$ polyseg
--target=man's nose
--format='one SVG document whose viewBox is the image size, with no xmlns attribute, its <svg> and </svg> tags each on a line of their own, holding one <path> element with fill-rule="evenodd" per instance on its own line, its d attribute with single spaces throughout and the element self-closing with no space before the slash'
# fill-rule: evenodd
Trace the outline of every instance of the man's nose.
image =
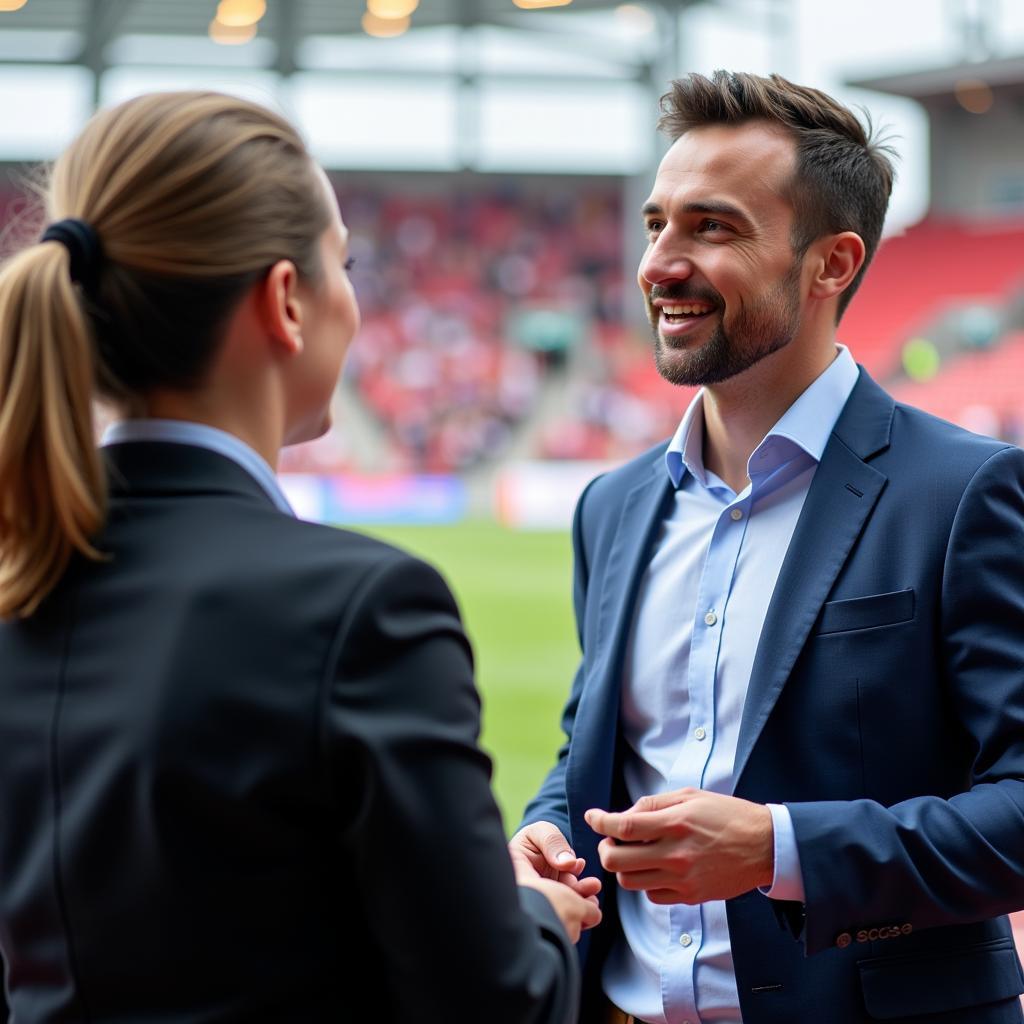
<svg viewBox="0 0 1024 1024">
<path fill-rule="evenodd" d="M 650 285 L 662 284 L 671 281 L 687 280 L 693 273 L 693 266 L 688 254 L 663 234 L 649 248 L 642 259 L 639 268 L 639 277 Z"/>
</svg>

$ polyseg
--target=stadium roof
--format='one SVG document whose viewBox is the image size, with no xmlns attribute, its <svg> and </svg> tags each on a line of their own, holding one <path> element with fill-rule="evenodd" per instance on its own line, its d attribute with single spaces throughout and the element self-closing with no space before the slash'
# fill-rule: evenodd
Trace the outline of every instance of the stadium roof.
<svg viewBox="0 0 1024 1024">
<path fill-rule="evenodd" d="M 156 36 L 205 38 L 217 10 L 217 0 L 29 0 L 15 12 L 0 13 L 0 63 L 74 63 L 100 71 L 106 66 L 105 52 L 120 37 Z M 268 0 L 266 13 L 259 25 L 261 38 L 273 41 L 276 53 L 269 66 L 285 75 L 301 67 L 301 44 L 309 38 L 363 34 L 362 18 L 366 12 L 366 0 Z M 487 25 L 546 34 L 556 27 L 564 42 L 566 14 L 606 11 L 624 7 L 623 0 L 568 0 L 569 5 L 547 10 L 520 10 L 512 0 L 421 0 L 411 20 L 414 29 L 448 26 L 467 27 Z M 642 6 L 657 15 L 681 11 L 698 0 L 642 0 Z"/>
<path fill-rule="evenodd" d="M 949 66 L 850 80 L 850 85 L 922 101 L 947 97 L 955 93 L 966 83 L 982 82 L 991 89 L 1024 96 L 1024 56 L 990 59 L 980 62 L 964 62 Z"/>
<path fill-rule="evenodd" d="M 699 2 L 715 5 L 723 0 L 571 0 L 551 9 L 526 10 L 516 6 L 541 0 L 420 0 L 401 38 L 371 38 L 362 23 L 370 8 L 393 0 L 0 0 L 0 91 L 33 99 L 3 111 L 0 156 L 9 159 L 47 159 L 75 134 L 85 111 L 151 89 L 215 87 L 282 104 L 317 144 L 317 158 L 328 167 L 506 170 L 630 174 L 646 168 L 651 156 L 649 116 L 679 60 L 680 13 Z M 218 45 L 217 32 L 239 8 L 256 8 L 258 23 L 243 45 Z M 408 114 L 417 111 L 400 138 L 380 127 Z M 30 111 L 48 101 L 49 130 Z M 765 11 L 789 0 L 758 0 Z"/>
<path fill-rule="evenodd" d="M 0 15 L 2 28 L 51 29 L 81 29 L 89 22 L 104 21 L 118 31 L 163 34 L 204 34 L 216 11 L 216 0 L 27 0 L 25 6 L 11 15 Z M 367 5 L 361 0 L 268 0 L 267 23 L 291 20 L 302 34 L 361 32 L 361 19 Z M 505 23 L 525 14 L 509 0 L 421 0 L 414 16 L 416 26 L 447 24 Z M 618 7 L 623 0 L 570 0 L 570 5 L 562 10 L 597 10 Z M 669 6 L 680 8 L 686 6 L 686 0 L 669 0 Z"/>
</svg>

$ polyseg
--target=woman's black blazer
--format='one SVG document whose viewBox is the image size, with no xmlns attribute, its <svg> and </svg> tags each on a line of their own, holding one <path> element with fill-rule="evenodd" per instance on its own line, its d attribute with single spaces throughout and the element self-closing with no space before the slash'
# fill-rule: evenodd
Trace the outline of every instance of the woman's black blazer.
<svg viewBox="0 0 1024 1024">
<path fill-rule="evenodd" d="M 469 650 L 451 594 L 434 569 L 367 537 L 299 521 L 279 512 L 254 480 L 235 463 L 203 448 L 167 443 L 128 443 L 106 449 L 111 481 L 110 517 L 98 543 L 107 560 L 75 563 L 35 617 L 0 625 L 0 935 L 11 1020 L 17 1023 L 222 1024 L 229 1022 L 560 1022 L 574 1018 L 577 991 L 574 951 L 544 897 L 515 887 L 499 815 L 489 788 L 490 763 L 478 746 L 479 708 Z"/>
</svg>

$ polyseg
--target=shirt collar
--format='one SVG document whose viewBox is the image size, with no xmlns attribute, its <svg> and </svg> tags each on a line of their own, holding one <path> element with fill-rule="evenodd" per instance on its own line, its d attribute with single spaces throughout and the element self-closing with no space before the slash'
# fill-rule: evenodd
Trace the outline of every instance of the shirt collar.
<svg viewBox="0 0 1024 1024">
<path fill-rule="evenodd" d="M 272 468 L 255 450 L 235 435 L 203 423 L 163 419 L 128 419 L 113 423 L 104 431 L 101 446 L 135 442 L 158 442 L 191 445 L 215 452 L 233 461 L 252 476 L 279 510 L 290 515 L 295 515 Z"/>
<path fill-rule="evenodd" d="M 751 464 L 759 454 L 766 457 L 758 460 L 759 470 L 750 477 L 778 467 L 781 457 L 767 458 L 770 439 L 782 439 L 786 444 L 775 446 L 780 456 L 786 451 L 791 458 L 794 447 L 807 453 L 815 462 L 819 461 L 838 418 L 856 383 L 860 372 L 848 349 L 838 344 L 836 357 L 786 411 L 751 455 Z M 703 461 L 704 415 L 702 389 L 691 401 L 666 452 L 666 467 L 674 486 L 678 487 L 685 472 L 690 472 L 703 486 L 707 486 L 707 474 Z"/>
</svg>

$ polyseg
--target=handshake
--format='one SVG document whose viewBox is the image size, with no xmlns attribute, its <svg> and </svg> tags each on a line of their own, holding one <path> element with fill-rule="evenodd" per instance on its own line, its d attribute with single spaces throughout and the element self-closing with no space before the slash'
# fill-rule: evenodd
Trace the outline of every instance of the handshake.
<svg viewBox="0 0 1024 1024">
<path fill-rule="evenodd" d="M 604 838 L 597 848 L 604 871 L 615 874 L 618 884 L 626 890 L 644 890 L 651 901 L 660 904 L 692 904 L 730 898 L 757 887 L 771 886 L 774 872 L 773 830 L 771 812 L 761 804 L 689 787 L 643 798 L 620 814 L 592 808 L 584 814 L 589 827 Z M 574 943 L 583 931 L 601 922 L 598 898 L 603 883 L 595 876 L 582 877 L 586 862 L 578 857 L 561 831 L 552 823 L 541 821 L 524 826 L 510 839 L 509 848 L 518 884 L 541 890 L 554 907 Z"/>
</svg>

